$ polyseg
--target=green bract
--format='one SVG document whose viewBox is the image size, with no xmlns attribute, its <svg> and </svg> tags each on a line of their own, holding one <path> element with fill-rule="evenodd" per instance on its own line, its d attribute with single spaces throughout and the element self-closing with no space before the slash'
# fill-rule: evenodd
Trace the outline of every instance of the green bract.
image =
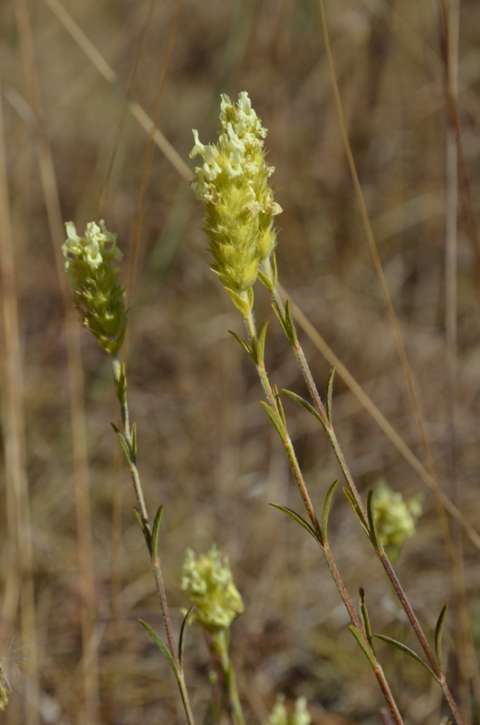
<svg viewBox="0 0 480 725">
<path fill-rule="evenodd" d="M 194 609 L 192 615 L 192 620 L 196 620 L 200 625 L 213 632 L 228 629 L 236 617 L 244 611 L 242 598 L 234 583 L 227 557 L 221 555 L 217 547 L 213 546 L 208 553 L 197 556 L 191 549 L 187 550 L 183 566 L 182 577 L 182 589 L 187 592 Z"/>
<path fill-rule="evenodd" d="M 394 555 L 398 554 L 405 541 L 414 535 L 417 520 L 421 514 L 422 508 L 419 498 L 415 497 L 406 501 L 401 493 L 394 491 L 382 480 L 377 487 L 373 499 L 373 510 L 376 530 L 378 538 L 381 544 Z"/>
<path fill-rule="evenodd" d="M 118 261 L 123 257 L 116 243 L 116 235 L 108 231 L 103 220 L 98 223 L 92 221 L 87 224 L 83 236 L 79 236 L 73 222 L 66 222 L 67 238 L 62 247 L 65 260 L 65 265 L 73 290 L 75 304 L 81 315 L 83 324 L 91 331 L 105 351 L 113 356 L 117 353 L 124 339 L 127 317 L 124 296 L 124 290 L 120 282 L 118 272 Z"/>
<path fill-rule="evenodd" d="M 241 92 L 235 105 L 226 94 L 221 96 L 220 115 L 220 133 L 216 143 L 205 145 L 200 141 L 197 130 L 193 132 L 195 142 L 190 157 L 200 156 L 203 163 L 195 168 L 194 190 L 206 209 L 205 229 L 208 236 L 214 263 L 212 268 L 234 299 L 252 287 L 257 279 L 260 263 L 271 255 L 275 245 L 275 234 L 273 226 L 273 217 L 281 212 L 281 208 L 274 200 L 268 180 L 274 170 L 265 160 L 264 139 L 267 133 L 252 107 L 250 99 L 246 92 Z"/>
<path fill-rule="evenodd" d="M 311 718 L 308 711 L 305 698 L 298 698 L 295 704 L 294 711 L 290 716 L 285 705 L 283 696 L 279 696 L 272 712 L 267 722 L 267 725 L 311 725 Z"/>
</svg>

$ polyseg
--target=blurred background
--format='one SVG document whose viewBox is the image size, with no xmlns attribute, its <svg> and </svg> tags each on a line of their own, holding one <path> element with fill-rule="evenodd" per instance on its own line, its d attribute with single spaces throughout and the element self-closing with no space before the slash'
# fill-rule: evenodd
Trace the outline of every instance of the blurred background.
<svg viewBox="0 0 480 725">
<path fill-rule="evenodd" d="M 0 117 L 1 523 L 0 664 L 12 687 L 9 707 L 0 717 L 7 725 L 120 725 L 183 722 L 169 670 L 136 621 L 140 617 L 162 627 L 144 548 L 133 513 L 133 492 L 109 422 L 118 418 L 108 361 L 72 313 L 61 256 L 65 219 L 79 225 L 101 217 L 119 236 L 130 309 L 128 360 L 131 409 L 139 428 L 139 461 L 150 505 L 165 504 L 161 542 L 168 589 L 176 624 L 186 603 L 179 586 L 185 548 L 203 551 L 215 541 L 228 555 L 247 609 L 233 629 L 233 649 L 249 723 L 265 722 L 277 694 L 308 697 L 314 724 L 377 723 L 382 702 L 376 683 L 346 627 L 347 619 L 316 546 L 301 530 L 268 506 L 271 501 L 300 508 L 281 447 L 258 403 L 260 392 L 254 368 L 226 332 L 241 329 L 239 317 L 210 271 L 200 209 L 187 180 L 193 127 L 204 141 L 215 138 L 220 92 L 247 91 L 268 130 L 268 159 L 277 169 L 271 181 L 284 212 L 277 220 L 279 268 L 283 284 L 320 335 L 301 333 L 317 382 L 325 387 L 335 353 L 385 418 L 375 420 L 342 374 L 337 376 L 334 401 L 337 430 L 363 493 L 383 479 L 407 497 L 422 494 L 424 514 L 396 564 L 428 632 L 446 600 L 452 605 L 446 642 L 461 655 L 448 660 L 455 690 L 466 707 L 475 701 L 477 636 L 480 645 L 479 552 L 467 536 L 451 557 L 431 477 L 475 526 L 479 521 L 478 481 L 480 385 L 478 236 L 480 165 L 480 7 L 476 0 L 464 0 L 445 28 L 441 3 L 406 0 L 334 0 L 327 3 L 328 26 L 349 136 L 386 283 L 383 289 L 374 266 L 347 159 L 325 52 L 319 3 L 312 0 L 142 1 L 115 0 L 4 0 L 0 7 L 1 113 Z M 332 515 L 332 545 L 352 592 L 365 586 L 375 628 L 412 644 L 401 611 L 348 506 L 340 494 Z M 407 722 L 439 724 L 443 713 L 439 691 L 418 665 L 381 644 L 379 652 Z M 289 405 L 292 432 L 316 503 L 339 472 L 313 418 Z M 208 653 L 199 630 L 191 629 L 187 643 L 187 671 L 196 711 L 203 713 L 208 699 Z M 271 324 L 267 357 L 275 382 L 303 393 L 303 383 L 278 326 Z M 259 289 L 261 316 L 271 317 L 267 296 Z M 387 288 L 399 320 L 396 328 L 384 294 Z M 406 352 L 413 374 L 407 375 L 398 350 Z M 460 20 L 460 40 L 457 53 L 455 23 Z"/>
</svg>

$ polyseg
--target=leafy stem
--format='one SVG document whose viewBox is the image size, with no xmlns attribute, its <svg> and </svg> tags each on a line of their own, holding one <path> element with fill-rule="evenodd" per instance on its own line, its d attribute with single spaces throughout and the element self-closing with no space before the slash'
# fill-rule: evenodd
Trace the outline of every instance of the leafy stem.
<svg viewBox="0 0 480 725">
<path fill-rule="evenodd" d="M 370 513 L 370 506 L 366 510 L 334 428 L 332 413 L 332 386 L 333 376 L 330 377 L 327 396 L 326 407 L 319 392 L 303 349 L 296 333 L 294 322 L 291 316 L 288 302 L 284 303 L 278 287 L 278 276 L 270 260 L 265 260 L 262 280 L 271 293 L 273 308 L 298 363 L 313 405 L 313 414 L 320 422 L 327 436 L 346 483 L 346 495 L 369 538 L 400 603 L 406 614 L 412 628 L 423 651 L 428 664 L 440 686 L 451 711 L 454 721 L 458 725 L 465 725 L 464 720 L 453 697 L 438 657 L 434 653 L 422 626 L 386 552 L 377 539 L 374 523 Z M 303 407 L 309 406 L 309 402 L 301 400 Z"/>
<path fill-rule="evenodd" d="M 136 425 L 131 423 L 127 391 L 127 378 L 125 364 L 116 357 L 112 357 L 112 362 L 114 382 L 121 413 L 122 428 L 113 425 L 129 468 L 137 503 L 136 512 L 148 551 L 153 575 L 160 602 L 160 606 L 165 632 L 166 644 L 146 622 L 141 622 L 149 635 L 165 657 L 171 668 L 176 680 L 186 719 L 188 725 L 194 725 L 194 719 L 190 703 L 184 675 L 183 667 L 175 645 L 172 624 L 158 547 L 159 528 L 163 508 L 159 507 L 151 524 L 137 462 L 137 446 Z"/>
<path fill-rule="evenodd" d="M 253 308 L 253 296 L 250 295 L 242 313 L 249 338 L 248 341 L 237 340 L 254 362 L 266 399 L 262 404 L 281 440 L 289 462 L 292 473 L 307 513 L 309 522 L 303 519 L 297 513 L 280 506 L 276 506 L 287 513 L 303 527 L 307 529 L 318 542 L 326 561 L 328 569 L 347 612 L 353 629 L 358 634 L 356 638 L 358 643 L 366 641 L 366 635 L 363 625 L 344 580 L 339 570 L 329 543 L 327 524 L 336 484 L 332 484 L 325 497 L 322 515 L 322 525 L 318 520 L 313 502 L 309 493 L 289 432 L 285 415 L 279 394 L 272 385 L 267 371 L 264 358 L 265 343 L 264 334 L 258 337 Z M 366 644 L 369 654 L 368 660 L 379 685 L 395 725 L 403 725 L 403 720 L 384 672 L 368 642 Z M 292 342 L 295 337 L 293 324 L 287 312 L 284 329 L 287 335 L 291 332 Z M 321 415 L 326 417 L 326 412 L 323 406 Z M 263 338 L 260 344 L 258 338 Z"/>
</svg>

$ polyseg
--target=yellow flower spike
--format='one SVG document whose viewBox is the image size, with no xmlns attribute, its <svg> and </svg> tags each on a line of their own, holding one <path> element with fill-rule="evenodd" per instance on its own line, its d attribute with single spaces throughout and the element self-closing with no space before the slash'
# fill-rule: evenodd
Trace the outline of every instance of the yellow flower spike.
<svg viewBox="0 0 480 725">
<path fill-rule="evenodd" d="M 239 296 L 244 298 L 244 293 L 253 287 L 257 278 L 260 264 L 272 254 L 276 240 L 272 219 L 283 210 L 274 200 L 273 193 L 269 185 L 269 178 L 275 169 L 265 162 L 264 140 L 267 134 L 252 106 L 247 92 L 240 92 L 236 105 L 227 95 L 222 94 L 220 106 L 220 132 L 216 143 L 206 145 L 201 142 L 197 130 L 193 131 L 194 143 L 190 158 L 200 157 L 201 163 L 196 167 L 193 187 L 206 212 L 204 228 L 209 238 L 209 245 L 213 260 L 213 269 L 237 306 Z"/>
<path fill-rule="evenodd" d="M 116 235 L 108 231 L 102 219 L 98 224 L 92 221 L 87 224 L 83 236 L 79 235 L 73 222 L 66 222 L 67 237 L 62 248 L 65 259 L 65 267 L 70 280 L 74 295 L 74 302 L 81 316 L 83 324 L 96 338 L 104 350 L 111 355 L 116 355 L 122 344 L 125 334 L 127 319 L 123 289 L 118 274 L 118 263 L 122 256 L 116 242 Z"/>
<path fill-rule="evenodd" d="M 194 608 L 190 621 L 196 621 L 207 630 L 214 633 L 223 630 L 229 629 L 234 620 L 244 611 L 242 598 L 234 583 L 232 574 L 227 557 L 223 556 L 215 545 L 208 553 L 197 556 L 191 549 L 187 549 L 182 572 L 182 590 L 186 592 Z"/>
</svg>

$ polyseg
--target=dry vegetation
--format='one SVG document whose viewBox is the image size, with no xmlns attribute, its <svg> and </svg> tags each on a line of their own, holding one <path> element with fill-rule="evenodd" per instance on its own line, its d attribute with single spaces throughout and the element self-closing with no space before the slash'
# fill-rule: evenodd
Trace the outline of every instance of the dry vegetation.
<svg viewBox="0 0 480 725">
<path fill-rule="evenodd" d="M 311 0 L 141 2 L 76 0 L 11 0 L 1 4 L 0 252 L 2 256 L 1 419 L 1 614 L 2 657 L 15 689 L 3 720 L 9 725 L 181 723 L 169 670 L 136 622 L 142 616 L 160 628 L 159 612 L 132 509 L 133 495 L 108 422 L 117 418 L 109 365 L 91 338 L 78 330 L 67 305 L 58 260 L 65 218 L 82 223 L 102 215 L 118 233 L 126 256 L 130 311 L 128 346 L 130 401 L 139 428 L 143 477 L 149 499 L 166 505 L 162 543 L 168 590 L 176 621 L 181 618 L 180 568 L 187 545 L 203 551 L 215 540 L 228 554 L 247 609 L 234 628 L 234 655 L 250 722 L 264 721 L 278 692 L 309 697 L 314 724 L 377 723 L 382 702 L 373 678 L 346 628 L 347 620 L 315 544 L 266 505 L 270 501 L 298 504 L 286 461 L 258 403 L 260 392 L 255 372 L 225 331 L 239 328 L 239 318 L 208 269 L 200 215 L 179 160 L 176 169 L 138 123 L 138 100 L 184 160 L 192 146 L 191 127 L 199 128 L 204 139 L 214 137 L 219 92 L 247 89 L 269 132 L 269 161 L 277 167 L 272 185 L 285 213 L 277 221 L 282 278 L 292 297 L 421 462 L 433 467 L 442 489 L 477 527 L 480 514 L 477 482 L 480 361 L 478 342 L 478 255 L 479 49 L 480 7 L 475 0 L 462 2 L 459 59 L 459 114 L 462 130 L 457 270 L 445 266 L 446 221 L 454 208 L 455 166 L 449 144 L 438 6 L 416 0 L 332 0 L 327 4 L 331 39 L 351 141 L 387 284 L 420 394 L 425 447 L 398 353 L 394 327 L 372 261 L 345 154 L 325 56 L 318 3 Z M 462 702 L 467 702 L 478 678 L 470 637 L 462 638 L 462 609 L 453 593 L 462 567 L 452 567 L 433 493 L 339 375 L 336 386 L 334 420 L 363 492 L 381 477 L 408 495 L 424 492 L 424 514 L 416 535 L 402 553 L 398 568 L 423 621 L 431 628 L 444 601 L 451 603 L 447 640 L 452 680 Z M 345 501 L 339 496 L 331 519 L 332 543 L 352 591 L 366 585 L 376 629 L 403 637 L 405 620 Z M 437 724 L 442 714 L 439 691 L 413 662 L 381 646 L 384 664 L 407 722 Z M 291 427 L 311 489 L 318 499 L 338 473 L 329 448 L 310 417 L 292 407 Z M 195 708 L 201 709 L 207 697 L 208 661 L 199 631 L 190 630 L 187 643 L 188 676 Z M 273 378 L 302 393 L 303 383 L 279 329 L 271 329 L 269 359 Z M 480 636 L 478 548 L 464 538 L 465 584 L 473 636 Z M 325 387 L 330 366 L 313 340 L 303 336 L 318 384 Z M 114 71 L 108 81 L 108 68 L 61 23 L 64 7 Z M 458 320 L 457 386 L 452 386 L 456 338 L 445 336 L 447 315 Z M 451 295 L 452 279 L 457 281 L 458 315 Z"/>
</svg>

